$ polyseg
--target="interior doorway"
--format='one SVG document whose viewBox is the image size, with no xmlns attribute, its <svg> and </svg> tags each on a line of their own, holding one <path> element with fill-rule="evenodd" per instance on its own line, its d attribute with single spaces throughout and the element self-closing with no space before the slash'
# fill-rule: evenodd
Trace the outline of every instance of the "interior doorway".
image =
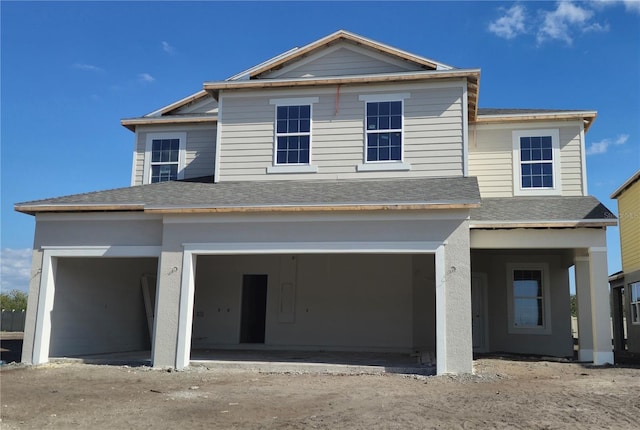
<svg viewBox="0 0 640 430">
<path fill-rule="evenodd" d="M 240 337 L 240 343 L 265 343 L 265 332 L 267 293 L 268 275 L 243 275 L 242 294 L 241 320 Z"/>
</svg>

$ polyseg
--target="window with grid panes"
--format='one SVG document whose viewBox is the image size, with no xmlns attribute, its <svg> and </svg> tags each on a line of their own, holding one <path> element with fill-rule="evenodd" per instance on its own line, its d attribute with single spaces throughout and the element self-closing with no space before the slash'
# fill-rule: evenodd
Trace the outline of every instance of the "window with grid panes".
<svg viewBox="0 0 640 430">
<path fill-rule="evenodd" d="M 295 164 L 309 164 L 310 158 L 311 122 L 311 105 L 294 105 L 292 106 L 277 106 L 276 119 L 276 165 Z"/>
<path fill-rule="evenodd" d="M 379 102 L 366 102 L 366 162 L 393 161 L 400 161 L 402 158 L 402 113 L 403 101 L 379 101 Z"/>
</svg>

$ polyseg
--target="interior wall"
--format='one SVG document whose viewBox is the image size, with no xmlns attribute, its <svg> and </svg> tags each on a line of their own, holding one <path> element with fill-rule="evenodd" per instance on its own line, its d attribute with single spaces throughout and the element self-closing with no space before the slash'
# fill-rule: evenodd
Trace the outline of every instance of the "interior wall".
<svg viewBox="0 0 640 430">
<path fill-rule="evenodd" d="M 239 344 L 242 274 L 268 274 L 267 308 L 265 345 L 275 347 L 295 347 L 313 349 L 399 350 L 411 351 L 414 341 L 414 298 L 417 282 L 414 282 L 413 267 L 414 261 L 412 255 L 360 255 L 356 254 L 318 255 L 299 255 L 231 256 L 197 256 L 192 348 L 201 348 Z M 427 338 L 421 330 L 420 339 Z"/>
<path fill-rule="evenodd" d="M 157 258 L 58 258 L 55 279 L 55 291 L 53 309 L 51 315 L 52 324 L 49 357 L 55 357 L 133 351 L 150 349 L 150 342 L 140 280 L 143 274 L 157 274 Z"/>
<path fill-rule="evenodd" d="M 471 251 L 472 271 L 476 273 L 483 273 L 487 275 L 487 290 L 489 333 L 489 351 L 556 356 L 562 357 L 573 356 L 573 343 L 571 330 L 569 280 L 568 269 L 564 263 L 564 254 L 560 252 L 556 254 L 542 254 L 508 253 L 504 251 Z M 550 310 L 551 334 L 535 334 L 509 333 L 507 283 L 507 266 L 511 263 L 547 263 L 549 268 L 550 296 Z"/>
<path fill-rule="evenodd" d="M 421 255 L 414 255 L 412 259 L 413 269 L 413 349 L 417 351 L 428 351 L 435 352 L 436 348 L 436 329 L 435 276 L 435 259 L 434 255 L 423 254 Z"/>
</svg>

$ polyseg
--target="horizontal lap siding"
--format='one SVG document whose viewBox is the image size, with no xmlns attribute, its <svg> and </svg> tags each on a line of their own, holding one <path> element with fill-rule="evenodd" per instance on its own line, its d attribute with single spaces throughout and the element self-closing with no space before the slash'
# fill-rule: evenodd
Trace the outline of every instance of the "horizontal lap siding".
<svg viewBox="0 0 640 430">
<path fill-rule="evenodd" d="M 154 134 L 168 132 L 186 132 L 187 136 L 187 141 L 185 147 L 185 179 L 213 175 L 214 171 L 215 154 L 216 146 L 216 127 L 208 125 L 188 125 L 184 127 L 177 126 L 152 128 L 152 127 L 141 128 L 136 134 L 136 151 L 134 155 L 135 164 L 134 185 L 139 185 L 143 183 L 144 161 L 147 135 L 150 133 Z"/>
<path fill-rule="evenodd" d="M 568 196 L 577 196 L 582 195 L 582 159 L 579 127 L 561 124 L 555 126 L 552 124 L 546 123 L 535 128 L 530 124 L 514 124 L 512 128 L 492 128 L 478 127 L 476 133 L 471 128 L 469 151 L 469 175 L 477 177 L 482 197 L 513 197 L 513 168 L 512 153 L 513 147 L 512 130 L 534 129 L 538 128 L 543 129 L 558 128 L 560 137 L 560 165 L 562 184 L 562 194 Z"/>
<path fill-rule="evenodd" d="M 621 241 L 622 263 L 622 267 L 625 273 L 630 273 L 640 269 L 640 181 L 637 181 L 618 197 L 618 201 L 620 232 Z"/>
<path fill-rule="evenodd" d="M 272 93 L 266 92 L 258 93 L 252 97 L 223 96 L 223 110 L 221 130 L 220 181 L 243 180 L 325 179 L 423 176 L 462 176 L 462 87 L 430 88 L 426 89 L 415 86 L 403 86 L 381 91 L 380 87 L 342 88 L 336 112 L 336 89 L 324 89 L 312 94 L 320 99 L 313 106 L 311 163 L 319 168 L 315 174 L 267 174 L 266 169 L 273 164 L 273 151 L 275 107 L 269 103 L 272 98 L 310 97 L 309 91 L 296 91 Z M 356 167 L 363 163 L 364 149 L 364 120 L 365 102 L 359 100 L 360 94 L 393 93 L 408 92 L 412 96 L 405 100 L 404 139 L 404 162 L 411 164 L 411 172 L 357 172 Z"/>
<path fill-rule="evenodd" d="M 335 76 L 400 72 L 405 71 L 409 68 L 404 68 L 343 48 L 341 48 L 322 57 L 300 66 L 294 69 L 281 74 L 277 72 L 264 76 L 266 77 L 293 78 L 319 76 Z"/>
</svg>

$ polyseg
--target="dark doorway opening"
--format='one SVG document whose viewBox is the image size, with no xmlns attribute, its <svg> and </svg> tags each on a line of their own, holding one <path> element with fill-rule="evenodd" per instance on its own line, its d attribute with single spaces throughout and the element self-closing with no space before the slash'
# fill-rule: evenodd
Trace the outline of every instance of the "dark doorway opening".
<svg viewBox="0 0 640 430">
<path fill-rule="evenodd" d="M 267 295 L 267 275 L 243 275 L 242 305 L 241 323 L 240 338 L 240 343 L 264 343 L 265 339 L 265 328 Z"/>
</svg>

